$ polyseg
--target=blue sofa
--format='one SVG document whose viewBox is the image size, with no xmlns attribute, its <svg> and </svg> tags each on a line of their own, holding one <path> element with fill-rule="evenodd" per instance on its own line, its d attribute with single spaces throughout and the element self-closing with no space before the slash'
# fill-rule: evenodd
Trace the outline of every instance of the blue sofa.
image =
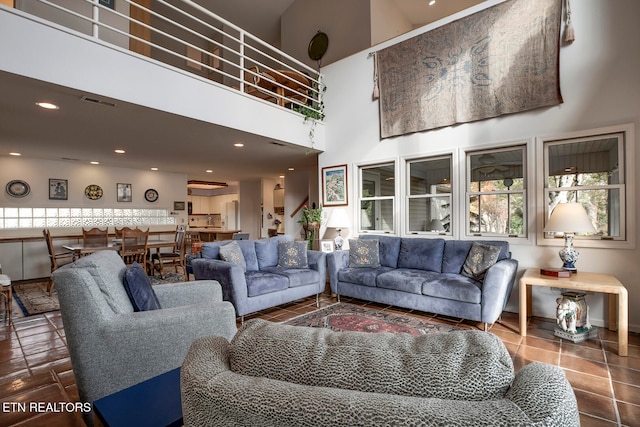
<svg viewBox="0 0 640 427">
<path fill-rule="evenodd" d="M 232 303 L 238 316 L 244 321 L 244 315 L 314 295 L 318 296 L 326 287 L 326 254 L 318 251 L 307 250 L 308 268 L 286 268 L 278 267 L 278 241 L 292 241 L 291 236 L 284 235 L 260 240 L 241 240 L 233 241 L 239 245 L 246 264 L 246 272 L 238 265 L 219 259 L 220 247 L 231 243 L 231 241 L 211 242 L 203 244 L 201 258 L 191 258 L 191 265 L 196 280 L 217 280 L 222 287 L 224 300 Z"/>
<path fill-rule="evenodd" d="M 345 296 L 454 317 L 484 322 L 485 329 L 499 318 L 507 303 L 515 281 L 518 262 L 511 258 L 508 242 L 500 241 L 481 241 L 477 242 L 499 247 L 498 261 L 488 269 L 482 282 L 460 273 L 474 241 L 434 239 L 428 238 L 404 238 L 389 236 L 363 235 L 359 239 L 378 239 L 380 267 L 350 267 L 349 251 L 338 251 L 328 254 L 327 261 L 331 290 L 339 296 Z"/>
</svg>

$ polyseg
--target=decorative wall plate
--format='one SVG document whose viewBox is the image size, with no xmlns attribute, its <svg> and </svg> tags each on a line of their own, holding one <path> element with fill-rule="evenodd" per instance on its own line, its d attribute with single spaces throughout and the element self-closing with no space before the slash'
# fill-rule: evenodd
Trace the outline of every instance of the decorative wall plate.
<svg viewBox="0 0 640 427">
<path fill-rule="evenodd" d="M 28 183 L 24 181 L 20 180 L 13 180 L 8 182 L 6 186 L 6 192 L 13 197 L 24 197 L 30 193 L 30 187 Z"/>
<path fill-rule="evenodd" d="M 96 200 L 100 199 L 103 195 L 103 191 L 101 187 L 99 185 L 91 184 L 93 185 L 88 185 L 85 189 L 85 196 L 91 200 Z"/>
<path fill-rule="evenodd" d="M 147 200 L 149 202 L 153 202 L 157 201 L 159 196 L 158 193 L 155 189 L 147 189 L 144 194 L 145 200 Z"/>
</svg>

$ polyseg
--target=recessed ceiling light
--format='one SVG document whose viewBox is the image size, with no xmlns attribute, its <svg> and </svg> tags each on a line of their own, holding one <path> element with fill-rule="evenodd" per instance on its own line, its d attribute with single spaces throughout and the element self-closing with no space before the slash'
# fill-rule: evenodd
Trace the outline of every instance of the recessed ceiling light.
<svg viewBox="0 0 640 427">
<path fill-rule="evenodd" d="M 36 105 L 40 106 L 42 108 L 52 110 L 56 110 L 60 108 L 60 107 L 52 103 L 46 102 L 36 102 Z"/>
<path fill-rule="evenodd" d="M 157 171 L 160 170 L 156 167 L 151 167 L 151 170 L 153 171 Z"/>
<path fill-rule="evenodd" d="M 288 169 L 289 171 L 293 171 L 296 169 L 292 167 L 289 167 Z"/>
<path fill-rule="evenodd" d="M 279 178 L 284 179 L 285 177 L 285 175 L 280 175 Z"/>
<path fill-rule="evenodd" d="M 100 163 L 97 161 L 90 161 L 90 164 L 94 165 L 98 165 Z"/>
<path fill-rule="evenodd" d="M 237 147 L 244 147 L 244 144 L 242 143 L 235 143 L 234 146 Z"/>
<path fill-rule="evenodd" d="M 124 154 L 126 151 L 122 149 L 115 149 L 114 152 L 118 154 Z"/>
<path fill-rule="evenodd" d="M 208 169 L 204 171 L 207 173 L 211 173 L 214 171 L 210 169 Z"/>
<path fill-rule="evenodd" d="M 428 4 L 430 6 L 434 5 L 436 2 L 436 0 L 430 0 Z"/>
<path fill-rule="evenodd" d="M 21 156 L 21 153 L 15 152 L 10 152 L 9 155 L 12 156 Z"/>
</svg>

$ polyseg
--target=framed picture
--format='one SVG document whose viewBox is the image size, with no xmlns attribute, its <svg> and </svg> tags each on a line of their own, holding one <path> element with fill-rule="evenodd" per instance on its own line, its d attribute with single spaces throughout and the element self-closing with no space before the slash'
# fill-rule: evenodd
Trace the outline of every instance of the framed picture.
<svg viewBox="0 0 640 427">
<path fill-rule="evenodd" d="M 334 241 L 332 240 L 321 240 L 320 243 L 320 250 L 323 252 L 333 252 L 334 250 Z"/>
<path fill-rule="evenodd" d="M 348 190 L 347 173 L 347 165 L 340 165 L 338 166 L 326 167 L 322 168 L 322 180 L 323 206 L 344 206 L 348 204 L 347 195 Z"/>
<path fill-rule="evenodd" d="M 49 179 L 49 200 L 68 200 L 68 180 L 64 179 Z"/>
<path fill-rule="evenodd" d="M 117 201 L 120 202 L 132 202 L 132 185 L 130 184 L 122 183 L 118 183 L 117 186 Z"/>
<path fill-rule="evenodd" d="M 181 210 L 185 210 L 185 202 L 183 201 L 174 201 L 173 206 L 174 206 L 173 209 L 175 211 Z"/>
<path fill-rule="evenodd" d="M 110 8 L 113 9 L 115 8 L 115 0 L 99 0 L 99 3 L 102 5 Z"/>
</svg>

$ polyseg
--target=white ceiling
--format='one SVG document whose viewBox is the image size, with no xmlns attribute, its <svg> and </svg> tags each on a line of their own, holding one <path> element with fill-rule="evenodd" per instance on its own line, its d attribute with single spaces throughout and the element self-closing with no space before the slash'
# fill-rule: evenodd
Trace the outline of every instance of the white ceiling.
<svg viewBox="0 0 640 427">
<path fill-rule="evenodd" d="M 290 167 L 305 168 L 316 163 L 314 155 L 309 155 L 304 148 L 274 145 L 271 141 L 257 136 L 115 100 L 105 100 L 118 104 L 118 109 L 76 100 L 90 94 L 7 73 L 0 73 L 0 155 L 6 155 L 12 151 L 20 151 L 25 157 L 86 162 L 94 159 L 105 165 L 144 169 L 154 166 L 164 171 L 186 173 L 189 179 L 222 181 L 226 182 L 258 179 L 262 177 L 276 178 Z M 295 0 L 197 0 L 203 5 L 228 20 L 275 45 L 279 45 L 281 15 Z M 426 7 L 427 0 L 385 0 L 394 2 L 415 28 L 481 2 L 481 0 L 438 0 L 434 6 Z M 54 112 L 34 108 L 34 102 L 39 99 L 56 99 L 62 108 Z M 127 144 L 127 154 L 122 156 L 105 149 L 121 144 Z M 227 141 L 242 140 L 246 145 L 242 150 L 235 149 Z M 214 174 L 205 173 L 205 169 L 214 169 Z"/>
</svg>

